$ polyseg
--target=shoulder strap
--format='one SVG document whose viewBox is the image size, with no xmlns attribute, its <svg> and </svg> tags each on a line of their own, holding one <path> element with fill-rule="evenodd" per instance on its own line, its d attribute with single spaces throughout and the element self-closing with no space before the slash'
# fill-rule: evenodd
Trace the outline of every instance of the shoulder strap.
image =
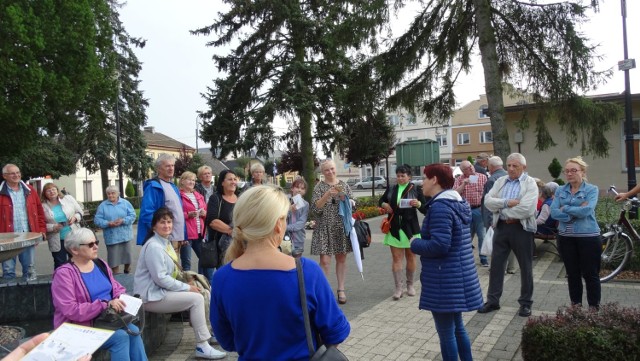
<svg viewBox="0 0 640 361">
<path fill-rule="evenodd" d="M 309 358 L 314 354 L 314 349 L 312 340 L 312 336 L 310 324 L 310 320 L 307 303 L 303 271 L 300 259 L 299 258 L 295 258 L 298 282 L 299 287 L 301 304 L 303 315 L 307 344 L 309 351 Z"/>
</svg>

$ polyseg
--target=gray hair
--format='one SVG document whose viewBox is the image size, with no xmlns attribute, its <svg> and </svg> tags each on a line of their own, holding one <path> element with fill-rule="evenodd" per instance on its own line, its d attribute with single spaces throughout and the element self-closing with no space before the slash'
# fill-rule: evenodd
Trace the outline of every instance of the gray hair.
<svg viewBox="0 0 640 361">
<path fill-rule="evenodd" d="M 507 162 L 511 160 L 515 160 L 519 162 L 521 165 L 526 166 L 526 160 L 524 156 L 522 154 L 518 153 L 511 153 L 507 158 Z"/>
<path fill-rule="evenodd" d="M 157 171 L 162 164 L 166 162 L 175 163 L 176 159 L 173 155 L 165 153 L 160 153 L 154 164 L 154 167 Z"/>
<path fill-rule="evenodd" d="M 89 239 L 97 239 L 93 231 L 87 228 L 80 228 L 71 231 L 64 240 L 64 245 L 66 250 L 71 254 L 71 250 L 78 249 L 82 243 L 82 241 L 85 241 Z"/>
<path fill-rule="evenodd" d="M 118 187 L 114 185 L 111 185 L 107 187 L 106 186 L 105 193 L 116 193 L 119 197 L 120 193 Z"/>
<path fill-rule="evenodd" d="M 204 166 L 200 166 L 197 170 L 197 177 L 200 178 L 203 173 L 207 170 L 211 172 L 213 176 L 213 172 L 212 168 L 207 165 L 202 165 Z"/>
<path fill-rule="evenodd" d="M 254 173 L 256 171 L 260 171 L 265 172 L 265 168 L 264 167 L 261 163 L 257 162 L 256 162 L 252 164 L 250 168 L 250 173 Z"/>
<path fill-rule="evenodd" d="M 539 191 L 544 199 L 546 199 L 550 198 L 554 195 L 554 191 L 548 186 L 544 185 L 545 186 L 539 187 Z"/>
<path fill-rule="evenodd" d="M 553 182 L 547 182 L 545 186 L 549 188 L 551 190 L 552 194 L 555 194 L 556 191 L 559 186 L 558 183 L 551 181 Z"/>
<path fill-rule="evenodd" d="M 488 159 L 488 164 L 491 166 L 501 167 L 503 166 L 503 162 L 501 158 L 498 156 L 493 156 Z"/>
<path fill-rule="evenodd" d="M 3 174 L 8 173 L 8 168 L 12 166 L 18 168 L 18 172 L 19 171 L 19 167 L 17 165 L 10 163 L 9 163 L 5 165 L 2 169 Z"/>
</svg>

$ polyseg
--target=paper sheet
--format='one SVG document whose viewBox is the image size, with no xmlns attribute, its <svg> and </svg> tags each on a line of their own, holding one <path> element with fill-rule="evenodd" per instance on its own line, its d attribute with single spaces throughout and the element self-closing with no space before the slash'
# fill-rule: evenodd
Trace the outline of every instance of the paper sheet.
<svg viewBox="0 0 640 361">
<path fill-rule="evenodd" d="M 413 199 L 401 199 L 400 201 L 399 208 L 410 208 L 412 207 L 410 203 Z"/>
<path fill-rule="evenodd" d="M 137 315 L 138 311 L 142 304 L 142 300 L 139 298 L 133 297 L 129 295 L 125 294 L 123 294 L 118 298 L 126 304 L 124 311 L 134 316 Z"/>
<path fill-rule="evenodd" d="M 22 360 L 33 361 L 40 361 L 44 360 L 61 361 L 76 360 L 83 356 L 94 353 L 104 342 L 110 338 L 114 331 L 94 328 L 67 323 L 63 323 L 48 337 L 25 356 Z"/>
<path fill-rule="evenodd" d="M 305 207 L 306 205 L 301 195 L 299 194 L 293 197 L 292 198 L 294 206 L 295 204 L 296 209 L 301 209 Z"/>
</svg>

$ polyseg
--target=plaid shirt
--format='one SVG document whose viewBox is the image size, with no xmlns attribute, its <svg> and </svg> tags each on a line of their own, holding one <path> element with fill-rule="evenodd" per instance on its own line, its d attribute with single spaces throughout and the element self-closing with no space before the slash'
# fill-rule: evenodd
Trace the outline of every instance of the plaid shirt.
<svg viewBox="0 0 640 361">
<path fill-rule="evenodd" d="M 479 177 L 476 183 L 468 182 L 460 194 L 469 203 L 472 208 L 479 207 L 481 204 L 485 185 L 488 179 L 484 174 L 476 173 L 471 175 Z M 453 188 L 456 189 L 461 186 L 464 180 L 470 178 L 464 175 L 460 175 L 460 176 L 456 178 Z"/>
<path fill-rule="evenodd" d="M 13 204 L 13 218 L 14 230 L 17 232 L 30 232 L 28 218 L 25 195 L 23 188 L 20 185 L 18 191 L 15 191 L 9 187 L 7 187 L 10 196 Z"/>
</svg>

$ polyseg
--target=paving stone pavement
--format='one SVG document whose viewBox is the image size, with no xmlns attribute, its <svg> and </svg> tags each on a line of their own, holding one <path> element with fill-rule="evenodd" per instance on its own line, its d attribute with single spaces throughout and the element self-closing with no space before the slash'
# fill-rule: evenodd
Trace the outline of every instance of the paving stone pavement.
<svg viewBox="0 0 640 361">
<path fill-rule="evenodd" d="M 348 303 L 342 307 L 351 324 L 351 334 L 339 348 L 352 360 L 372 361 L 441 360 L 439 341 L 430 312 L 418 310 L 419 296 L 409 297 L 405 296 L 398 301 L 391 300 L 394 286 L 390 268 L 391 262 L 390 252 L 382 243 L 382 235 L 379 231 L 380 217 L 368 220 L 374 234 L 372 246 L 365 249 L 364 272 L 365 281 L 361 279 L 351 258 L 348 263 L 347 288 Z M 463 313 L 466 328 L 472 343 L 472 352 L 475 360 L 499 361 L 506 360 L 522 360 L 520 349 L 521 331 L 527 319 L 517 315 L 519 305 L 517 301 L 520 291 L 520 272 L 513 275 L 506 275 L 500 310 L 487 314 Z M 556 255 L 545 250 L 554 251 L 547 243 L 538 247 L 538 257 L 534 262 L 534 293 L 533 316 L 555 313 L 559 307 L 567 306 L 569 299 L 563 265 Z M 195 340 L 193 332 L 187 323 L 173 322 L 163 346 L 157 350 L 148 350 L 151 360 L 195 360 L 194 353 Z M 602 303 L 616 302 L 624 306 L 636 306 L 640 287 L 640 283 L 612 282 L 602 285 Z M 485 296 L 488 285 L 488 269 L 478 266 L 479 279 Z M 308 231 L 305 254 L 307 256 L 312 231 Z M 230 352 L 225 360 L 237 360 L 237 354 Z M 335 275 L 331 273 L 330 282 L 335 290 Z M 420 283 L 416 282 L 416 289 L 420 294 Z M 308 256 L 317 261 L 318 256 Z M 419 263 L 416 279 L 419 275 Z"/>
</svg>

